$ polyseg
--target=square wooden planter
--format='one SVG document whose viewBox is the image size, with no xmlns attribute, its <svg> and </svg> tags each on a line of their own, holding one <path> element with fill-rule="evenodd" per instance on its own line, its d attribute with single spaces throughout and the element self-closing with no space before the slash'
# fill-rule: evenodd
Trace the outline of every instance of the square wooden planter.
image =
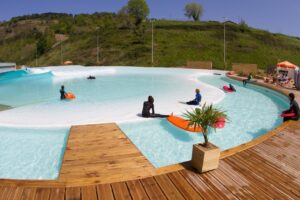
<svg viewBox="0 0 300 200">
<path fill-rule="evenodd" d="M 216 146 L 215 145 L 210 143 L 210 145 L 209 147 L 205 147 L 200 144 L 197 144 L 193 145 L 192 160 L 192 166 L 197 169 L 200 173 L 206 172 L 218 168 L 220 156 L 220 149 Z"/>
</svg>

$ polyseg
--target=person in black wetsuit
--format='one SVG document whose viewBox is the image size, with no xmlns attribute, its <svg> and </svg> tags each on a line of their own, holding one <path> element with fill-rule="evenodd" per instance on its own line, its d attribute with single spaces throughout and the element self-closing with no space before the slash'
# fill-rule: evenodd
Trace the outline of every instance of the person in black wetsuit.
<svg viewBox="0 0 300 200">
<path fill-rule="evenodd" d="M 66 93 L 64 89 L 64 85 L 62 85 L 60 91 L 60 99 L 63 100 L 65 99 L 65 95 Z"/>
<path fill-rule="evenodd" d="M 249 81 L 250 83 L 253 77 L 251 72 L 250 74 L 249 74 L 247 79 L 243 80 L 243 86 L 247 86 L 246 85 Z"/>
<path fill-rule="evenodd" d="M 284 114 L 291 113 L 295 113 L 295 116 L 291 117 L 285 117 L 283 118 L 283 122 L 290 120 L 295 120 L 295 121 L 299 120 L 300 116 L 300 112 L 298 103 L 295 101 L 295 97 L 294 93 L 290 93 L 289 96 L 290 103 L 290 107 L 289 109 L 282 112 Z"/>
<path fill-rule="evenodd" d="M 94 76 L 91 76 L 91 75 L 86 78 L 91 80 L 92 79 L 96 79 L 96 77 Z"/>
<path fill-rule="evenodd" d="M 195 94 L 195 99 L 188 102 L 186 102 L 186 104 L 191 105 L 199 105 L 201 101 L 202 97 L 200 93 L 200 90 L 198 89 L 195 90 L 196 96 Z"/>
<path fill-rule="evenodd" d="M 236 92 L 236 91 L 235 87 L 231 84 L 229 84 L 230 91 L 231 89 L 232 91 Z"/>
<path fill-rule="evenodd" d="M 143 104 L 142 117 L 149 118 L 149 117 L 152 118 L 159 117 L 164 118 L 169 116 L 170 115 L 166 115 L 156 114 L 154 108 L 154 98 L 151 96 L 149 96 L 148 99 L 148 101 L 145 101 Z M 152 110 L 151 114 L 150 111 L 150 110 Z"/>
</svg>

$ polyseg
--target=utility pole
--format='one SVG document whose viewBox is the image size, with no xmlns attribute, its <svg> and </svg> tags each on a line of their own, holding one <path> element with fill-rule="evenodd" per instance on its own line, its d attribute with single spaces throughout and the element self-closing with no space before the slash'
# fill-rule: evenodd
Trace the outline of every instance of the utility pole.
<svg viewBox="0 0 300 200">
<path fill-rule="evenodd" d="M 37 46 L 36 46 L 35 59 L 35 64 L 37 68 L 38 65 L 38 53 Z"/>
<path fill-rule="evenodd" d="M 226 22 L 227 18 L 226 17 L 222 17 L 224 18 L 224 69 L 226 69 Z"/>
<path fill-rule="evenodd" d="M 99 27 L 96 27 L 97 35 L 97 64 L 99 64 Z"/>
<path fill-rule="evenodd" d="M 154 64 L 154 30 L 153 23 L 153 19 L 151 20 L 152 28 L 152 67 Z"/>
<path fill-rule="evenodd" d="M 61 46 L 60 44 L 61 48 L 61 65 L 63 65 L 63 48 L 62 43 L 63 41 L 61 39 Z"/>
</svg>

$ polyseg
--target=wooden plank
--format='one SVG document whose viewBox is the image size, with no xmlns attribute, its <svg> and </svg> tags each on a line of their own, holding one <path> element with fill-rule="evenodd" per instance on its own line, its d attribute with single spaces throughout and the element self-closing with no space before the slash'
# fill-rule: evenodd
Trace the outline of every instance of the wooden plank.
<svg viewBox="0 0 300 200">
<path fill-rule="evenodd" d="M 202 178 L 205 183 L 211 188 L 221 197 L 225 199 L 239 199 L 225 187 L 216 179 L 209 173 L 204 173 L 202 174 L 196 174 L 201 178 Z"/>
<path fill-rule="evenodd" d="M 21 199 L 24 188 L 18 187 L 15 192 L 12 199 L 15 200 L 20 200 Z"/>
<path fill-rule="evenodd" d="M 260 186 L 245 177 L 237 171 L 233 169 L 227 164 L 223 161 L 220 161 L 218 172 L 222 172 L 224 174 L 228 177 L 229 177 L 240 186 L 242 187 L 244 191 L 247 190 L 251 195 L 249 196 L 253 196 L 257 199 L 264 199 L 268 200 L 273 199 L 273 198 L 267 195 L 264 190 L 262 190 Z"/>
<path fill-rule="evenodd" d="M 8 188 L 10 187 L 1 187 L 0 185 L 0 199 L 5 199 L 7 195 L 8 191 Z"/>
<path fill-rule="evenodd" d="M 188 181 L 189 184 L 193 186 L 196 191 L 200 194 L 203 199 L 207 200 L 211 200 L 220 199 L 221 197 L 204 182 L 203 181 L 200 177 L 195 174 L 195 173 L 188 170 L 182 170 L 180 172 L 184 178 Z"/>
<path fill-rule="evenodd" d="M 240 185 L 233 181 L 230 177 L 225 174 L 220 170 L 215 170 L 209 173 L 209 174 L 219 181 L 219 182 L 231 192 L 239 199 L 251 199 L 255 200 L 255 198 L 251 193 L 246 190 Z"/>
<path fill-rule="evenodd" d="M 17 188 L 15 187 L 0 187 L 0 199 L 12 199 L 14 197 L 14 193 L 15 193 Z"/>
<path fill-rule="evenodd" d="M 255 168 L 255 172 L 266 179 L 276 187 L 287 194 L 293 198 L 300 198 L 300 184 L 291 183 L 292 180 L 291 177 L 285 175 L 282 171 L 275 168 L 270 165 L 270 163 L 266 163 L 265 161 L 261 162 L 260 162 L 259 157 L 259 155 L 253 153 L 249 151 L 248 152 L 244 152 L 236 156 L 240 159 L 247 156 L 247 161 L 241 161 L 247 163 L 247 167 L 253 169 L 251 168 Z M 259 164 L 261 165 L 252 164 L 254 163 L 261 163 Z"/>
<path fill-rule="evenodd" d="M 185 199 L 189 199 L 196 200 L 203 199 L 199 194 L 199 193 L 195 191 L 193 187 L 186 181 L 179 172 L 172 172 L 174 173 L 169 173 L 168 175 L 173 184 L 175 185 L 178 190 L 183 196 Z"/>
<path fill-rule="evenodd" d="M 49 199 L 51 190 L 48 188 L 37 188 L 36 191 L 35 200 L 47 200 Z"/>
<path fill-rule="evenodd" d="M 6 199 L 13 199 L 15 194 L 17 191 L 17 187 L 10 187 L 9 186 L 7 195 Z"/>
<path fill-rule="evenodd" d="M 149 199 L 142 185 L 139 180 L 134 180 L 132 181 L 127 181 L 126 183 L 130 193 L 133 200 L 147 200 Z"/>
<path fill-rule="evenodd" d="M 183 200 L 184 198 L 171 181 L 167 175 L 158 175 L 160 176 L 155 176 L 155 179 L 156 181 L 159 185 L 163 192 L 169 200 L 170 199 L 181 199 Z"/>
<path fill-rule="evenodd" d="M 27 200 L 34 199 L 35 197 L 36 192 L 36 188 L 24 188 L 24 189 L 21 196 L 21 200 Z"/>
<path fill-rule="evenodd" d="M 51 188 L 50 195 L 50 196 L 49 200 L 63 200 L 65 199 L 65 195 L 66 189 L 64 188 Z"/>
<path fill-rule="evenodd" d="M 86 187 L 82 187 L 81 190 L 82 196 L 82 200 L 97 200 L 97 194 L 96 187 L 94 186 L 84 186 Z"/>
<path fill-rule="evenodd" d="M 291 197 L 273 185 L 274 184 L 269 183 L 269 180 L 263 177 L 256 173 L 255 168 L 253 168 L 249 169 L 246 164 L 243 164 L 240 160 L 236 158 L 238 156 L 233 156 L 228 158 L 227 164 L 231 165 L 232 167 L 236 167 L 239 171 L 240 172 L 249 179 L 258 183 L 262 189 L 263 188 L 268 194 L 268 195 L 272 195 L 273 198 L 280 198 L 291 199 Z M 245 159 L 247 158 L 242 158 Z"/>
<path fill-rule="evenodd" d="M 147 178 L 141 179 L 141 182 L 147 194 L 150 199 L 162 199 L 160 200 L 166 199 L 165 195 L 164 194 L 159 186 L 153 177 L 151 177 Z"/>
<path fill-rule="evenodd" d="M 71 188 L 66 188 L 66 200 L 80 200 L 81 198 L 81 188 L 79 187 L 69 187 Z"/>
<path fill-rule="evenodd" d="M 128 190 L 127 186 L 125 182 L 117 182 L 119 183 L 115 183 L 111 184 L 114 196 L 115 199 L 118 200 L 128 200 L 132 199 Z"/>
<path fill-rule="evenodd" d="M 272 163 L 272 167 L 276 167 L 280 169 L 284 169 L 283 172 L 287 175 L 293 178 L 299 176 L 299 171 L 290 166 L 283 162 L 279 162 L 276 157 L 274 157 L 267 152 L 262 149 L 262 151 L 260 148 L 251 149 L 259 154 L 264 161 L 267 161 Z M 300 179 L 298 182 L 299 183 L 300 183 Z M 297 179 L 295 180 L 297 181 Z"/>
<path fill-rule="evenodd" d="M 101 200 L 114 200 L 114 198 L 111 186 L 110 184 L 102 184 L 97 186 L 97 191 L 98 199 Z"/>
</svg>

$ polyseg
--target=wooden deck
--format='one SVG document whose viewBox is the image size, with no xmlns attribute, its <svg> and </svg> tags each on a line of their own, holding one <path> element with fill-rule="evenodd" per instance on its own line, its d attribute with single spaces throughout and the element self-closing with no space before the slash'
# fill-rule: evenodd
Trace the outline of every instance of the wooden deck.
<svg viewBox="0 0 300 200">
<path fill-rule="evenodd" d="M 187 164 L 186 168 L 178 171 L 145 178 L 107 184 L 83 185 L 80 187 L 54 187 L 44 188 L 41 184 L 41 187 L 34 187 L 0 186 L 0 199 L 28 199 L 37 200 L 84 199 L 88 200 L 101 199 L 198 199 L 300 199 L 300 124 L 297 122 L 293 122 L 278 134 L 270 138 L 262 143 L 244 151 L 223 159 L 220 162 L 219 169 L 214 171 L 202 174 L 195 173 Z"/>
</svg>

